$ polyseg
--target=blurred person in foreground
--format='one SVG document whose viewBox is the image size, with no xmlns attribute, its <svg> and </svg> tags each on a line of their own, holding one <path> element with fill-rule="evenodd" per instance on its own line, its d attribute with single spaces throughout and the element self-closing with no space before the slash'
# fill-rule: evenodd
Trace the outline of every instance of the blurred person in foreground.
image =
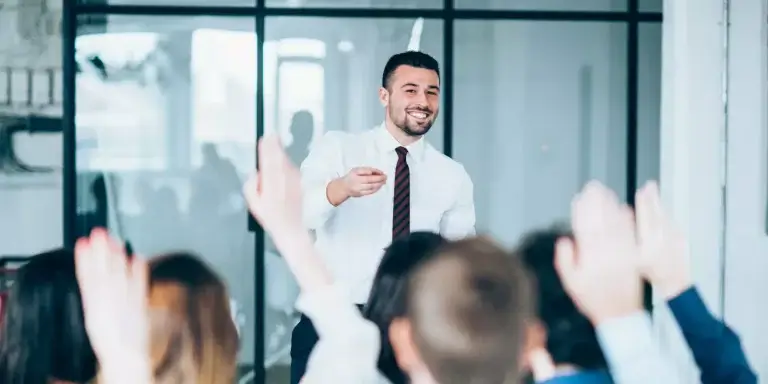
<svg viewBox="0 0 768 384">
<path fill-rule="evenodd" d="M 436 257 L 415 270 L 409 281 L 406 316 L 390 325 L 390 337 L 397 362 L 413 383 L 517 383 L 525 340 L 524 334 L 532 319 L 529 313 L 532 297 L 526 272 L 520 262 L 487 240 L 470 239 L 448 244 Z M 591 183 L 574 199 L 572 218 L 574 239 L 560 238 L 557 243 L 555 264 L 565 289 L 582 312 L 592 321 L 616 383 L 680 383 L 669 363 L 665 363 L 654 338 L 648 315 L 642 308 L 638 245 L 631 211 L 619 203 L 615 195 L 600 184 Z M 261 171 L 246 183 L 244 191 L 251 211 L 274 239 L 302 289 L 301 305 L 317 327 L 320 338 L 303 379 L 305 383 L 386 383 L 377 370 L 380 332 L 375 325 L 363 319 L 344 289 L 337 286 L 313 247 L 311 238 L 301 224 L 300 184 L 297 171 L 287 159 L 277 138 L 269 135 L 260 142 L 259 159 Z M 127 263 L 119 248 L 104 246 L 97 241 L 96 252 L 89 252 L 87 247 L 78 252 L 78 274 L 81 284 L 88 331 L 109 383 L 150 383 L 151 373 L 147 335 L 146 272 L 139 262 Z"/>
<path fill-rule="evenodd" d="M 3 303 L 4 308 L 0 336 L 0 382 L 4 384 L 50 384 L 83 383 L 92 379 L 96 373 L 96 358 L 86 333 L 81 297 L 75 273 L 75 258 L 72 251 L 57 249 L 32 256 L 28 262 L 16 271 L 14 282 L 6 299 Z"/>
<path fill-rule="evenodd" d="M 78 281 L 85 296 L 83 301 L 87 330 L 99 360 L 98 383 L 109 384 L 125 383 L 136 384 L 229 384 L 235 381 L 238 344 L 237 334 L 234 323 L 230 315 L 228 294 L 223 281 L 196 256 L 183 253 L 168 254 L 153 259 L 148 263 L 137 256 L 127 258 L 121 244 L 108 236 L 105 230 L 97 229 L 87 238 L 80 239 L 76 245 Z"/>
</svg>

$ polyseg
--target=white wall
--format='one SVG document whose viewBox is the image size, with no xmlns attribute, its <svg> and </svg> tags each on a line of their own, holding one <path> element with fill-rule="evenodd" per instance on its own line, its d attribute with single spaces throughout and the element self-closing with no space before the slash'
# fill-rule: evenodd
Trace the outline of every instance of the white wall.
<svg viewBox="0 0 768 384">
<path fill-rule="evenodd" d="M 722 2 L 715 0 L 702 0 L 665 2 L 663 38 L 661 161 L 661 190 L 664 201 L 689 238 L 693 275 L 705 300 L 716 314 L 720 313 L 722 281 L 720 274 L 723 239 L 722 191 L 724 111 L 722 107 L 724 45 L 722 41 Z M 672 320 L 664 305 L 660 305 L 654 313 L 660 330 L 676 360 L 689 379 L 695 381 L 697 372 L 676 323 Z"/>
<path fill-rule="evenodd" d="M 739 333 L 751 363 L 761 377 L 768 375 L 768 340 L 762 320 L 768 308 L 758 297 L 767 287 L 764 272 L 768 266 L 763 256 L 768 250 L 766 227 L 766 98 L 767 53 L 766 20 L 768 5 L 764 0 L 730 1 L 729 23 L 723 22 L 723 1 L 677 1 L 665 3 L 664 70 L 662 149 L 662 182 L 664 197 L 689 234 L 694 275 L 711 309 L 722 316 Z M 729 25 L 727 46 L 724 42 L 725 25 Z M 678 359 L 685 360 L 682 351 L 678 349 Z M 676 338 L 668 332 L 669 342 Z M 663 324 L 670 332 L 670 323 Z"/>
<path fill-rule="evenodd" d="M 768 158 L 766 154 L 766 115 L 768 102 L 766 85 L 768 44 L 766 37 L 766 18 L 768 14 L 768 3 L 764 0 L 739 0 L 731 2 L 728 82 L 729 86 L 727 132 L 726 236 L 725 241 L 726 259 L 724 275 L 725 281 L 725 319 L 737 329 L 750 358 L 760 377 L 768 377 L 768 337 L 763 320 L 768 314 L 768 303 L 760 295 L 768 289 L 768 280 L 764 277 L 768 268 L 768 242 L 766 213 Z"/>
<path fill-rule="evenodd" d="M 0 173 L 0 255 L 29 255 L 62 245 L 62 195 L 61 172 L 45 175 L 11 175 Z M 12 98 L 22 104 L 26 102 L 27 84 L 24 69 L 28 68 L 43 71 L 49 68 L 61 68 L 61 42 L 58 29 L 61 12 L 61 1 L 48 0 L 49 12 L 41 13 L 40 8 L 21 0 L 4 1 L 0 14 L 0 68 L 11 67 L 19 70 L 12 77 Z M 61 135 L 42 134 L 34 136 L 19 134 L 16 146 L 21 159 L 32 165 L 61 167 L 62 161 Z M 31 109 L 24 105 L 6 106 L 6 77 L 3 71 L 0 77 L 0 115 L 26 114 Z M 37 75 L 33 84 L 33 90 L 36 100 L 46 100 L 48 92 L 48 79 L 41 75 Z M 31 107 L 35 112 L 53 116 L 61 116 L 60 106 L 47 107 Z M 54 94 L 57 103 L 61 102 L 60 71 L 57 72 Z"/>
</svg>

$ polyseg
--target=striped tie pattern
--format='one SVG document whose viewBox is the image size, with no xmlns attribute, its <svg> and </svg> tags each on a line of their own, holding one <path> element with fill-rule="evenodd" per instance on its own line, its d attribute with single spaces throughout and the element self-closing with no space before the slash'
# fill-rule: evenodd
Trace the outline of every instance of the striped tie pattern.
<svg viewBox="0 0 768 384">
<path fill-rule="evenodd" d="M 392 232 L 393 240 L 403 236 L 407 236 L 410 232 L 410 174 L 409 167 L 406 161 L 407 149 L 403 147 L 397 147 L 396 151 L 398 158 L 395 175 L 394 193 L 393 202 L 393 226 Z"/>
</svg>

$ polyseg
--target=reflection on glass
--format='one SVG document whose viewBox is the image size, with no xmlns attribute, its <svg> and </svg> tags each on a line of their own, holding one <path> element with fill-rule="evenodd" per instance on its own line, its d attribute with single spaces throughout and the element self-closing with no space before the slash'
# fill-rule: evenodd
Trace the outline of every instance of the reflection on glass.
<svg viewBox="0 0 768 384">
<path fill-rule="evenodd" d="M 377 97 L 384 65 L 391 55 L 413 48 L 418 48 L 442 60 L 442 22 L 431 20 L 399 20 L 379 19 L 367 20 L 275 17 L 268 20 L 266 34 L 264 72 L 265 98 L 265 132 L 279 132 L 293 161 L 299 163 L 305 158 L 313 143 L 329 130 L 357 132 L 371 129 L 383 121 L 384 111 Z M 287 383 L 289 377 L 291 332 L 299 314 L 293 309 L 299 290 L 282 258 L 268 239 L 265 244 L 266 280 L 265 317 L 267 383 Z M 442 150 L 442 117 L 438 119 L 427 138 L 438 150 Z M 384 6 L 395 4 L 389 0 Z"/>
<path fill-rule="evenodd" d="M 78 141 L 91 142 L 98 136 L 98 144 L 85 145 L 78 149 L 78 167 L 116 170 L 141 168 L 150 169 L 159 169 L 166 166 L 165 139 L 160 133 L 165 123 L 166 111 L 158 107 L 165 104 L 165 96 L 161 89 L 162 77 L 169 72 L 166 51 L 159 47 L 158 35 L 153 33 L 134 32 L 126 33 L 83 35 L 76 40 L 76 57 L 79 72 L 77 78 L 79 112 L 76 117 Z M 113 93 L 122 95 L 120 102 L 110 101 L 104 94 Z M 154 140 L 148 141 L 147 136 L 153 136 Z M 136 145 L 144 140 L 145 146 Z"/>
<path fill-rule="evenodd" d="M 516 10 L 557 11 L 627 11 L 627 0 L 522 0 L 454 0 L 456 9 L 483 9 Z"/>
<path fill-rule="evenodd" d="M 615 189 L 623 198 L 626 181 L 626 25 L 621 23 L 547 22 L 500 21 L 496 22 L 459 21 L 456 26 L 454 152 L 454 157 L 464 165 L 474 181 L 478 232 L 486 232 L 511 245 L 525 232 L 569 218 L 571 196 L 589 179 L 596 178 Z"/>
<path fill-rule="evenodd" d="M 662 23 L 641 23 L 639 27 L 638 51 L 638 125 L 637 130 L 638 134 L 637 141 L 637 188 L 650 180 L 660 180 L 660 145 L 661 81 Z"/>
<path fill-rule="evenodd" d="M 254 290 L 254 236 L 247 231 L 244 218 L 245 208 L 240 196 L 241 181 L 255 166 L 255 112 L 256 66 L 253 18 L 109 16 L 107 25 L 98 29 L 80 28 L 76 42 L 78 71 L 76 78 L 76 118 L 79 230 L 85 232 L 95 225 L 107 225 L 113 233 L 128 241 L 133 252 L 149 256 L 176 250 L 190 250 L 199 254 L 228 282 L 235 317 L 243 340 L 239 358 L 241 375 L 247 375 L 253 370 L 255 305 Z"/>
<path fill-rule="evenodd" d="M 324 8 L 396 8 L 400 9 L 409 8 L 443 8 L 443 0 L 266 0 L 267 7 L 285 7 L 292 8 L 301 7 Z"/>
<path fill-rule="evenodd" d="M 225 157 L 230 158 L 240 173 L 245 174 L 249 172 L 254 161 L 253 146 L 256 140 L 256 106 L 253 98 L 256 91 L 256 36 L 253 32 L 215 29 L 197 29 L 192 36 L 192 49 L 191 62 L 192 68 L 193 142 L 216 143 L 218 151 Z M 192 156 L 192 162 L 197 166 L 201 165 L 205 157 L 204 152 L 196 151 Z M 230 57 L 235 60 L 221 60 Z"/>
<path fill-rule="evenodd" d="M 214 3 L 207 0 L 75 0 L 80 4 L 109 5 L 161 5 L 184 6 L 209 6 L 213 5 L 218 6 L 238 6 L 247 7 L 256 5 L 256 0 L 218 0 Z"/>
<path fill-rule="evenodd" d="M 638 5 L 639 11 L 644 12 L 663 12 L 663 0 L 638 0 Z"/>
</svg>

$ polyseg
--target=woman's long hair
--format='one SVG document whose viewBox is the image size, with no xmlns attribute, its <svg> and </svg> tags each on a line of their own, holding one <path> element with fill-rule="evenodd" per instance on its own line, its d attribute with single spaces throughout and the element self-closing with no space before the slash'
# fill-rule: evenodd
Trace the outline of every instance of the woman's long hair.
<svg viewBox="0 0 768 384">
<path fill-rule="evenodd" d="M 229 307 L 229 297 L 224 283 L 208 266 L 197 257 L 183 253 L 174 253 L 155 258 L 149 262 L 149 305 L 151 321 L 151 354 L 156 383 L 204 384 L 233 383 L 236 375 L 237 354 L 239 346 L 238 335 Z"/>
<path fill-rule="evenodd" d="M 29 262 L 16 271 L 14 282 L 3 305 L 4 312 L 0 329 L 0 381 L 4 384 L 47 384 L 51 379 L 75 382 L 85 382 L 92 379 L 96 372 L 96 359 L 85 330 L 81 299 L 75 272 L 74 253 L 60 249 L 39 254 L 32 257 Z"/>
<path fill-rule="evenodd" d="M 386 250 L 373 281 L 372 289 L 367 302 L 363 310 L 363 316 L 377 325 L 381 333 L 381 350 L 378 362 L 378 369 L 394 384 L 403 384 L 407 382 L 407 378 L 398 365 L 389 338 L 389 327 L 394 318 L 406 316 L 407 282 L 411 272 L 419 265 L 433 256 L 440 247 L 447 243 L 446 239 L 437 234 L 429 232 L 414 232 L 407 236 L 394 241 Z"/>
</svg>

